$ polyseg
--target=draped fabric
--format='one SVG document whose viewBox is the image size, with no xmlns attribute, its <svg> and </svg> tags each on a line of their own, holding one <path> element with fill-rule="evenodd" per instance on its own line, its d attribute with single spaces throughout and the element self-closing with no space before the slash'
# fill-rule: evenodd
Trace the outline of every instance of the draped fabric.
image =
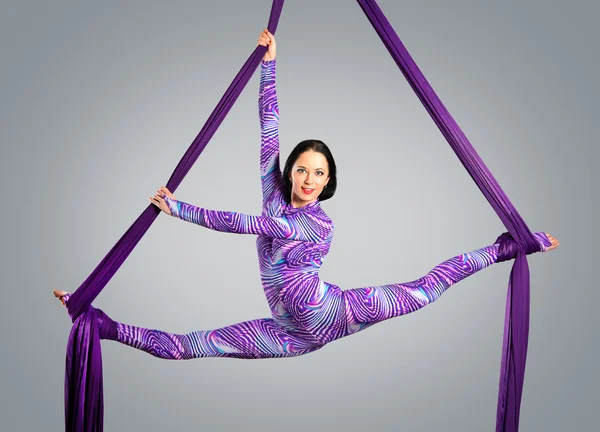
<svg viewBox="0 0 600 432">
<path fill-rule="evenodd" d="M 440 100 L 406 49 L 375 1 L 371 0 L 357 0 L 361 7 L 396 63 L 467 171 L 480 189 L 518 245 L 518 251 L 509 278 L 507 299 L 497 409 L 496 431 L 512 432 L 518 430 L 519 415 L 525 368 L 528 341 L 530 289 L 529 269 L 526 254 L 533 253 L 537 248 L 534 236 L 462 131 Z"/>
<path fill-rule="evenodd" d="M 361 7 L 411 86 L 471 176 L 492 206 L 518 245 L 518 250 L 509 279 L 498 402 L 496 431 L 518 431 L 519 411 L 526 358 L 529 318 L 529 272 L 526 254 L 537 251 L 539 246 L 531 232 L 418 68 L 376 3 L 370 0 L 357 0 Z M 88 277 L 70 297 L 67 306 L 73 325 L 67 344 L 65 379 L 65 427 L 67 432 L 103 431 L 103 407 L 102 362 L 100 340 L 116 330 L 110 327 L 101 310 L 94 308 L 91 304 L 117 271 L 149 228 L 161 211 L 150 203 Z M 257 46 L 245 63 L 178 164 L 166 185 L 168 189 L 174 192 L 218 128 L 259 65 L 267 47 Z M 267 29 L 275 35 L 284 0 L 273 0 Z"/>
<path fill-rule="evenodd" d="M 94 308 L 91 304 L 117 271 L 144 235 L 161 211 L 153 203 L 148 206 L 102 260 L 94 270 L 72 295 L 67 306 L 73 325 L 67 344 L 65 383 L 65 427 L 68 432 L 92 431 L 99 432 L 103 430 L 103 408 L 102 363 L 100 340 L 101 329 L 96 321 L 100 310 Z M 239 71 L 203 127 L 178 164 L 165 186 L 174 193 L 224 119 L 259 65 L 268 48 L 258 45 Z M 267 27 L 275 35 L 284 0 L 273 0 L 271 11 Z"/>
</svg>

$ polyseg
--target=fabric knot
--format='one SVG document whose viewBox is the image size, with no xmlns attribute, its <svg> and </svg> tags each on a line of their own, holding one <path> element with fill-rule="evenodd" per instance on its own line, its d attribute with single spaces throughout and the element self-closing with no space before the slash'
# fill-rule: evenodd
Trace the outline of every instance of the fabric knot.
<svg viewBox="0 0 600 432">
<path fill-rule="evenodd" d="M 92 318 L 96 320 L 98 327 L 100 339 L 117 340 L 117 323 L 110 318 L 107 314 L 100 309 L 95 308 L 91 305 L 92 313 L 93 313 Z"/>
<path fill-rule="evenodd" d="M 515 258 L 520 248 L 519 244 L 517 243 L 509 232 L 505 232 L 498 237 L 495 242 L 499 244 L 498 255 L 497 262 L 501 262 L 511 260 Z M 541 250 L 541 245 L 536 241 L 537 248 L 532 251 L 526 251 L 526 255 L 531 254 Z"/>
<path fill-rule="evenodd" d="M 519 250 L 519 246 L 512 236 L 509 232 L 505 232 L 498 237 L 495 242 L 499 244 L 497 262 L 501 262 L 511 260 L 515 258 Z"/>
<path fill-rule="evenodd" d="M 78 320 L 83 320 L 96 323 L 98 330 L 100 339 L 104 339 L 117 340 L 117 323 L 110 318 L 103 310 L 94 307 L 90 304 L 84 313 L 80 314 L 74 322 Z"/>
</svg>

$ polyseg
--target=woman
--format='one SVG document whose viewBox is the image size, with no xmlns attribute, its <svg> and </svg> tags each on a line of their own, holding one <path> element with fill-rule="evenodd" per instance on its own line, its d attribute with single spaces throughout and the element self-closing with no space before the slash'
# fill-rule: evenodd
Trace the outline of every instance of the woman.
<svg viewBox="0 0 600 432">
<path fill-rule="evenodd" d="M 165 186 L 161 187 L 150 201 L 167 214 L 217 231 L 256 235 L 261 278 L 272 316 L 239 323 L 214 330 L 202 330 L 184 334 L 174 334 L 159 330 L 142 328 L 113 321 L 102 312 L 101 338 L 115 340 L 164 359 L 187 359 L 204 357 L 265 358 L 297 356 L 318 350 L 328 343 L 367 328 L 376 323 L 415 311 L 434 301 L 452 285 L 494 263 L 514 258 L 508 251 L 512 238 L 505 232 L 494 244 L 444 261 L 423 277 L 411 282 L 342 290 L 338 286 L 321 280 L 318 273 L 329 248 L 333 234 L 333 223 L 320 206 L 320 202 L 333 197 L 337 186 L 335 162 L 327 146 L 319 140 L 307 140 L 299 143 L 289 156 L 282 174 L 279 163 L 279 141 L 278 132 L 279 112 L 275 85 L 276 45 L 274 36 L 266 29 L 259 35 L 258 44 L 269 47 L 262 60 L 258 103 L 261 129 L 261 175 L 263 203 L 261 216 L 252 216 L 234 212 L 208 210 L 177 200 Z M 545 233 L 534 233 L 542 251 L 554 249 L 560 242 Z M 71 294 L 55 289 L 54 293 L 65 305 Z"/>
</svg>

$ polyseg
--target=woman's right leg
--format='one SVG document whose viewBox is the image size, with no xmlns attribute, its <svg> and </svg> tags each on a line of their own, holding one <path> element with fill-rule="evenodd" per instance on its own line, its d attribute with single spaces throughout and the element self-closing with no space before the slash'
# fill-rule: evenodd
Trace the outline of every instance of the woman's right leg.
<svg viewBox="0 0 600 432">
<path fill-rule="evenodd" d="M 154 329 L 149 329 L 116 322 L 116 339 L 113 334 L 109 337 L 100 338 L 113 340 L 146 352 L 158 358 L 174 360 L 183 360 L 206 357 L 225 357 L 245 359 L 288 357 L 303 355 L 320 349 L 324 345 L 319 345 L 290 334 L 271 318 L 261 318 L 235 324 L 212 330 L 202 330 L 184 334 L 176 334 Z M 62 297 L 66 303 L 71 294 Z M 103 319 L 111 319 L 103 313 Z"/>
<path fill-rule="evenodd" d="M 142 328 L 117 322 L 117 341 L 147 352 L 154 356 L 165 359 L 189 359 L 205 357 L 228 357 L 246 359 L 268 358 L 296 356 L 306 354 L 323 347 L 290 335 L 271 318 L 261 318 L 235 324 L 212 330 L 202 330 L 184 334 L 174 334 L 159 330 Z"/>
</svg>

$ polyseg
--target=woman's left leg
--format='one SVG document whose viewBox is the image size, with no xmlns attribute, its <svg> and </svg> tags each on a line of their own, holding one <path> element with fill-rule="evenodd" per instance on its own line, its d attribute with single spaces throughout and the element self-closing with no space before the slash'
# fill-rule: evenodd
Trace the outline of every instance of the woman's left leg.
<svg viewBox="0 0 600 432">
<path fill-rule="evenodd" d="M 453 257 L 439 264 L 424 276 L 416 280 L 410 282 L 350 289 L 342 291 L 344 302 L 347 327 L 343 337 L 365 329 L 379 322 L 395 317 L 413 312 L 431 303 L 441 296 L 449 287 L 496 262 L 498 258 L 499 245 L 496 243 L 489 246 Z"/>
<path fill-rule="evenodd" d="M 458 255 L 441 263 L 424 276 L 412 282 L 341 290 L 337 285 L 317 279 L 306 281 L 297 289 L 288 291 L 284 299 L 284 308 L 297 325 L 298 329 L 307 335 L 303 336 L 325 344 L 367 328 L 379 322 L 415 311 L 434 301 L 452 285 L 486 267 L 498 261 L 499 243 L 494 244 L 471 252 Z"/>
</svg>

